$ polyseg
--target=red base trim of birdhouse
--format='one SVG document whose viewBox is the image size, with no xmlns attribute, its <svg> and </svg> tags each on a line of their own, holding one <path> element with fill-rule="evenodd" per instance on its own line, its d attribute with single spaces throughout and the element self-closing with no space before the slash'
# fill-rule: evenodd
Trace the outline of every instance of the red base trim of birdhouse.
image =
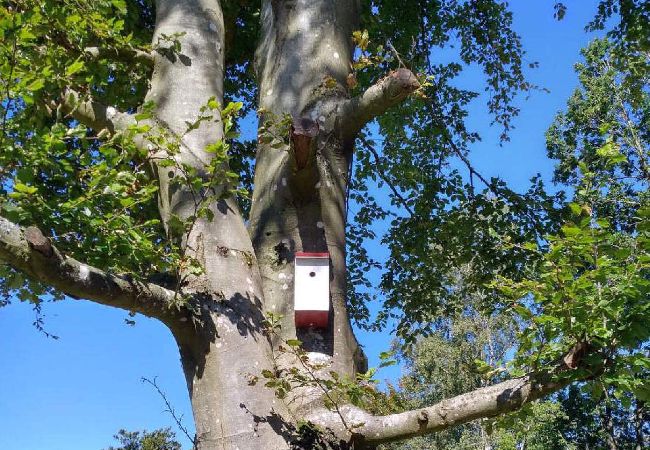
<svg viewBox="0 0 650 450">
<path fill-rule="evenodd" d="M 327 328 L 329 320 L 329 311 L 311 311 L 301 310 L 295 312 L 295 323 L 297 328 L 306 328 L 310 327 L 315 328 Z"/>
</svg>

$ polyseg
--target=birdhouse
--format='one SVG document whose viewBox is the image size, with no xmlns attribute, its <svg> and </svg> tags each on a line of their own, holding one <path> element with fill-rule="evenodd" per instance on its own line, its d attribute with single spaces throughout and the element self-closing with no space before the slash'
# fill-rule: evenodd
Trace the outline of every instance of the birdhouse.
<svg viewBox="0 0 650 450">
<path fill-rule="evenodd" d="M 329 283 L 329 253 L 315 253 L 297 252 L 295 256 L 294 291 L 294 300 L 295 322 L 297 328 L 313 327 L 318 328 L 324 328 L 328 327 L 330 306 Z"/>
</svg>

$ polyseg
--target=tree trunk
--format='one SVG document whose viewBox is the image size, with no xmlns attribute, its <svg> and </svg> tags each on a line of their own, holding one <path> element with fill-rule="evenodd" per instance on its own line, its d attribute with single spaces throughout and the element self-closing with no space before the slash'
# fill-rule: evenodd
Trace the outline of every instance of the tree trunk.
<svg viewBox="0 0 650 450">
<path fill-rule="evenodd" d="M 610 450 L 618 450 L 618 447 L 615 436 L 614 425 L 611 408 L 608 404 L 609 400 L 605 400 L 605 404 L 604 409 L 602 415 L 602 423 L 603 429 L 605 433 L 607 445 Z"/>
<path fill-rule="evenodd" d="M 286 338 L 298 336 L 308 351 L 317 353 L 331 361 L 331 369 L 349 377 L 365 364 L 351 328 L 346 309 L 346 273 L 345 250 L 346 198 L 354 137 L 343 135 L 340 110 L 348 95 L 345 81 L 350 69 L 352 50 L 351 35 L 357 24 L 358 8 L 356 0 L 318 1 L 301 0 L 281 2 L 268 0 L 262 3 L 262 35 L 256 59 L 262 124 L 267 121 L 276 124 L 285 116 L 290 116 L 291 126 L 281 147 L 265 143 L 262 129 L 256 160 L 255 185 L 249 227 L 262 274 L 264 295 L 272 311 L 283 316 L 282 335 Z M 330 291 L 333 317 L 327 330 L 295 330 L 293 304 L 293 255 L 296 251 L 329 252 L 331 264 Z"/>
<path fill-rule="evenodd" d="M 182 242 L 186 256 L 196 259 L 204 269 L 201 275 L 179 274 L 184 278 L 183 293 L 191 295 L 197 312 L 170 325 L 178 343 L 192 404 L 197 433 L 196 443 L 199 450 L 234 449 L 277 449 L 288 448 L 277 419 L 286 416 L 285 407 L 277 402 L 272 391 L 262 385 L 249 383 L 250 377 L 272 368 L 268 339 L 262 332 L 264 304 L 260 278 L 249 236 L 235 199 L 214 201 L 210 206 L 214 218 L 198 218 Z M 221 121 L 204 123 L 198 128 L 187 133 L 187 122 L 195 122 L 202 107 L 212 96 L 222 103 L 223 96 L 224 24 L 218 0 L 158 0 L 154 44 L 163 35 L 180 33 L 181 55 L 157 54 L 151 86 L 147 99 L 154 101 L 156 121 L 182 138 L 183 144 L 176 157 L 179 164 L 192 167 L 205 178 L 205 169 L 212 156 L 204 151 L 206 146 L 223 138 Z M 178 169 L 161 166 L 157 168 L 161 191 L 159 203 L 162 218 L 166 222 L 174 215 L 184 220 L 196 214 L 197 200 L 188 187 L 173 182 L 174 177 L 181 176 Z"/>
<path fill-rule="evenodd" d="M 224 136 L 220 117 L 187 130 L 209 99 L 223 100 L 224 26 L 219 0 L 158 0 L 154 44 L 171 35 L 181 42 L 181 52 L 157 51 L 148 99 L 155 103 L 154 125 L 180 138 L 180 150 L 174 155 L 176 166 L 159 164 L 153 168 L 160 182 L 159 209 L 171 239 L 179 239 L 185 256 L 198 262 L 203 272 L 181 271 L 182 293 L 190 297 L 186 315 L 166 320 L 178 343 L 196 423 L 196 446 L 201 450 L 312 448 L 350 448 L 373 448 L 379 443 L 441 429 L 496 411 L 509 410 L 555 386 L 536 385 L 529 379 L 508 381 L 506 385 L 486 388 L 429 409 L 376 418 L 347 404 L 334 413 L 323 406 L 323 388 L 314 385 L 292 390 L 284 401 L 275 398 L 274 392 L 256 379 L 261 373 L 293 368 L 304 369 L 296 358 L 276 355 L 280 342 L 298 337 L 310 360 L 325 364 L 317 376 L 329 376 L 330 370 L 351 378 L 367 364 L 353 333 L 346 308 L 345 233 L 348 189 L 354 140 L 365 123 L 399 102 L 420 85 L 408 69 L 393 71 L 358 97 L 351 98 L 346 82 L 351 66 L 353 49 L 352 34 L 359 24 L 358 0 L 263 0 L 262 5 L 262 33 L 256 58 L 261 114 L 254 188 L 248 231 L 234 199 L 219 197 L 221 187 L 212 188 L 215 200 L 209 204 L 211 218 L 197 214 L 205 194 L 173 179 L 192 169 L 206 181 L 211 175 L 205 170 L 214 156 L 204 149 Z M 294 322 L 293 291 L 293 265 L 295 251 L 329 252 L 331 271 L 330 286 L 331 314 L 327 330 L 296 329 Z M 269 339 L 263 330 L 266 311 L 282 316 L 280 332 Z M 296 429 L 297 418 L 311 420 L 323 427 L 325 434 Z M 182 236 L 175 236 L 170 221 L 174 218 L 193 222 Z M 467 409 L 450 419 L 439 412 L 455 404 Z M 148 145 L 154 156 L 170 157 L 166 149 Z M 275 134 L 275 142 L 268 141 L 267 133 Z"/>
</svg>

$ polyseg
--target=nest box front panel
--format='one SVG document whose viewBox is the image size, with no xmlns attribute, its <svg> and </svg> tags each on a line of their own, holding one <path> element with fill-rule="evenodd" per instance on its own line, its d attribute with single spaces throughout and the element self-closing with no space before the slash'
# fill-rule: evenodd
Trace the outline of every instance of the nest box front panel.
<svg viewBox="0 0 650 450">
<path fill-rule="evenodd" d="M 295 254 L 294 293 L 294 306 L 296 327 L 301 328 L 307 327 L 326 328 L 329 321 L 330 302 L 329 287 L 329 253 L 309 253 L 299 252 Z"/>
</svg>

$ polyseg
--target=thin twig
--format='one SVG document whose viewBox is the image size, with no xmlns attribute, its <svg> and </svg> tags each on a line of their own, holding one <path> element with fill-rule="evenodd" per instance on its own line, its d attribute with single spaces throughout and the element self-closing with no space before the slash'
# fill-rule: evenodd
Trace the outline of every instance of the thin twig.
<svg viewBox="0 0 650 450">
<path fill-rule="evenodd" d="M 397 189 L 389 179 L 384 175 L 382 170 L 377 170 L 378 174 L 381 179 L 387 184 L 393 193 L 400 202 L 409 213 L 413 217 L 415 214 L 411 207 L 408 204 L 406 199 L 401 195 Z M 366 149 L 371 152 L 375 160 L 376 165 L 379 166 L 380 162 L 380 156 L 371 144 L 363 137 L 358 137 L 363 144 Z"/>
<path fill-rule="evenodd" d="M 158 393 L 162 398 L 166 406 L 166 412 L 170 413 L 170 414 L 176 423 L 178 427 L 184 434 L 193 444 L 193 450 L 196 450 L 198 447 L 198 440 L 196 436 L 192 437 L 186 427 L 182 423 L 182 415 L 179 417 L 165 394 L 158 385 L 156 381 L 157 377 L 155 377 L 151 380 L 143 376 L 140 380 L 144 383 L 149 383 Z"/>
<path fill-rule="evenodd" d="M 444 131 L 442 137 L 456 155 L 466 166 L 470 174 L 470 179 L 474 174 L 496 197 L 503 197 L 494 187 L 493 184 L 489 182 L 474 168 L 469 160 L 453 141 L 447 128 L 443 123 L 436 123 L 437 126 Z M 434 108 L 434 102 L 438 100 L 436 99 L 428 103 L 432 117 L 436 116 Z M 429 62 L 429 64 L 429 71 L 433 70 Z"/>
<path fill-rule="evenodd" d="M 389 39 L 387 42 L 387 45 L 389 48 L 394 54 L 398 61 L 400 65 L 400 67 L 408 68 L 401 58 L 399 54 L 395 48 L 390 41 Z"/>
<path fill-rule="evenodd" d="M 465 164 L 470 174 L 470 179 L 474 174 L 496 197 L 502 197 L 501 193 L 500 193 L 494 188 L 493 184 L 489 182 L 474 168 L 469 160 L 450 138 L 449 138 L 446 132 L 443 137 L 456 156 Z"/>
</svg>

